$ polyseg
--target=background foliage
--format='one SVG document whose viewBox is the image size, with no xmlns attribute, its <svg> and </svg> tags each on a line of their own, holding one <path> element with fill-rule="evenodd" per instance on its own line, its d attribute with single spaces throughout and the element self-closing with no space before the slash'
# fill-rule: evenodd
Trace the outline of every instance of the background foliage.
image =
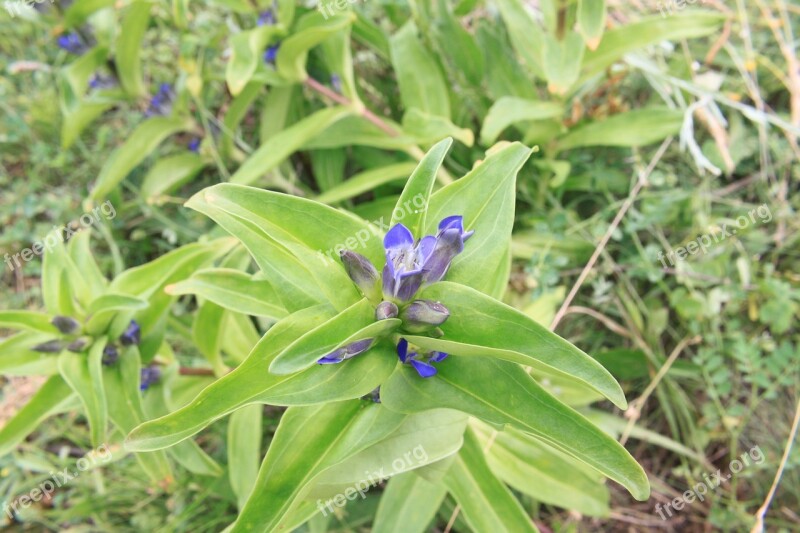
<svg viewBox="0 0 800 533">
<path fill-rule="evenodd" d="M 262 2 L 129 2 L 46 2 L 13 18 L 0 12 L 0 187 L 0 252 L 13 254 L 107 199 L 116 207 L 116 217 L 92 228 L 84 237 L 109 278 L 199 240 L 208 253 L 224 232 L 183 204 L 202 188 L 227 181 L 281 191 L 350 210 L 368 220 L 387 219 L 407 178 L 427 149 L 446 135 L 455 139 L 437 179 L 441 185 L 467 173 L 497 141 L 519 141 L 536 149 L 518 175 L 511 265 L 504 300 L 548 327 L 633 189 L 635 200 L 612 232 L 565 313 L 557 318 L 558 332 L 602 363 L 622 383 L 631 405 L 627 411 L 558 383 L 551 384 L 571 405 L 588 406 L 599 425 L 621 440 L 648 473 L 654 496 L 638 504 L 616 484 L 599 485 L 590 474 L 573 494 L 559 483 L 569 467 L 527 442 L 527 476 L 543 480 L 536 494 L 510 472 L 502 476 L 536 524 L 563 531 L 665 526 L 652 507 L 673 498 L 756 444 L 767 458 L 668 520 L 666 527 L 747 529 L 768 493 L 787 441 L 798 394 L 797 166 L 800 107 L 796 36 L 800 11 L 787 1 L 711 2 L 690 6 L 619 3 L 542 1 L 356 2 L 325 18 L 311 6 Z M 181 464 L 173 486 L 154 485 L 130 456 L 83 476 L 52 500 L 30 508 L 14 528 L 95 526 L 107 530 L 219 531 L 236 518 L 239 492 L 235 478 L 206 476 Z M 244 322 L 223 307 L 227 299 L 203 292 L 200 258 L 188 271 L 144 292 L 170 286 L 164 330 L 173 358 L 181 367 L 224 371 L 242 360 L 276 312 L 259 306 Z M 84 416 L 65 408 L 4 456 L 0 487 L 6 501 L 26 492 L 47 472 L 74 463 L 74 455 L 92 448 L 92 434 Z M 40 309 L 48 294 L 39 282 L 44 266 L 38 258 L 13 271 L 3 270 L 3 309 Z M 314 517 L 307 530 L 349 531 L 391 526 L 375 491 L 330 517 Z M 767 517 L 771 530 L 800 528 L 800 456 L 794 448 Z M 764 205 L 771 215 L 684 261 L 662 263 L 658 257 Z M 252 412 L 216 422 L 197 439 L 213 463 L 228 467 L 228 434 L 260 417 Z M 442 501 L 432 528 L 477 529 L 433 486 L 416 486 Z M 268 407 L 249 445 L 264 455 L 283 410 Z M 520 444 L 504 433 L 485 454 L 488 467 L 503 473 L 504 454 Z M 479 457 L 492 431 L 475 426 L 464 452 Z M 85 46 L 78 55 L 59 48 L 56 38 L 76 32 Z M 212 377 L 184 376 L 186 402 Z M 223 324 L 236 334 L 208 339 L 208 323 Z M 248 260 L 233 256 L 222 267 L 246 271 Z M 163 116 L 151 98 L 167 83 Z M 259 16 L 271 7 L 276 23 L 259 25 Z M 265 61 L 264 53 L 276 45 L 275 60 Z M 108 87 L 89 85 L 98 78 L 111 80 Z"/>
</svg>

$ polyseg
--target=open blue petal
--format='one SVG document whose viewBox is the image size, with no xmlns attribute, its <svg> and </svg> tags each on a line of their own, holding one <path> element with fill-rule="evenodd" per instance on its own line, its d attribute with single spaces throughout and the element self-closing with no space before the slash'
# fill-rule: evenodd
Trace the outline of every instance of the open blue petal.
<svg viewBox="0 0 800 533">
<path fill-rule="evenodd" d="M 398 223 L 388 231 L 384 239 L 384 246 L 387 250 L 391 248 L 409 247 L 413 246 L 414 240 L 413 236 L 409 229 L 402 224 Z"/>
<path fill-rule="evenodd" d="M 394 296 L 403 301 L 407 301 L 413 298 L 421 286 L 425 278 L 425 273 L 421 270 L 401 273 L 397 278 L 395 284 L 395 291 Z"/>
<path fill-rule="evenodd" d="M 439 230 L 442 231 L 448 229 L 458 229 L 459 233 L 463 233 L 463 216 L 459 215 L 452 216 L 442 219 L 439 225 Z"/>
<path fill-rule="evenodd" d="M 398 357 L 402 363 L 406 363 L 407 358 L 407 354 L 408 344 L 407 339 L 401 338 L 398 343 L 397 348 Z"/>
<path fill-rule="evenodd" d="M 421 264 L 424 264 L 430 256 L 433 251 L 434 251 L 436 243 L 436 237 L 432 236 L 426 236 L 421 239 L 418 245 L 417 250 L 418 257 Z"/>
<path fill-rule="evenodd" d="M 449 354 L 444 352 L 442 352 L 434 351 L 433 353 L 432 351 L 429 361 L 431 362 L 435 362 L 437 363 L 447 358 Z"/>
<path fill-rule="evenodd" d="M 411 359 L 410 363 L 422 378 L 427 378 L 431 377 L 437 374 L 436 368 L 429 364 L 424 362 Z"/>
</svg>

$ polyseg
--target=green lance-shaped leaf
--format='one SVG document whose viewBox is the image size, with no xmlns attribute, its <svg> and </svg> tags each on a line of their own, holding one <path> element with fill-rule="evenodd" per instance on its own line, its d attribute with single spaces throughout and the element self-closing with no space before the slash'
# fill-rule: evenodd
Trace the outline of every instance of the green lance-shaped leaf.
<svg viewBox="0 0 800 533">
<path fill-rule="evenodd" d="M 314 406 L 289 408 L 284 414 L 262 465 L 253 493 L 232 528 L 232 533 L 247 531 L 273 531 L 281 529 L 282 521 L 301 498 L 314 478 L 327 468 L 338 464 L 385 437 L 401 424 L 404 417 L 371 402 L 358 400 Z"/>
<path fill-rule="evenodd" d="M 414 472 L 408 472 L 392 478 L 387 484 L 381 496 L 376 516 L 372 528 L 373 533 L 423 533 L 430 530 L 429 526 L 433 520 L 447 493 L 446 487 L 441 483 L 433 483 L 426 480 Z"/>
<path fill-rule="evenodd" d="M 242 408 L 232 414 L 228 427 L 228 459 L 230 484 L 237 497 L 238 507 L 241 510 L 248 499 L 256 483 L 261 457 L 262 424 L 263 406 L 259 404 L 254 404 Z"/>
<path fill-rule="evenodd" d="M 146 419 L 143 408 L 139 389 L 141 365 L 140 357 L 136 346 L 130 346 L 123 349 L 115 365 L 104 366 L 102 370 L 104 386 L 106 393 L 108 414 L 109 418 L 124 435 Z M 136 453 L 136 459 L 152 480 L 158 483 L 164 483 L 171 484 L 173 479 L 172 471 L 165 452 L 161 451 L 157 451 L 149 453 Z"/>
<path fill-rule="evenodd" d="M 278 35 L 285 33 L 283 25 L 265 25 L 233 35 L 230 40 L 231 44 L 231 57 L 226 68 L 226 81 L 231 94 L 235 96 L 241 92 L 250 80 L 255 72 L 258 65 L 262 60 L 262 54 L 268 42 Z"/>
<path fill-rule="evenodd" d="M 106 404 L 106 396 L 103 382 L 102 369 L 103 351 L 107 342 L 103 339 L 100 339 L 92 345 L 87 355 L 83 353 L 74 353 L 64 350 L 58 358 L 58 367 L 61 375 L 78 396 L 83 404 L 90 427 L 91 440 L 94 447 L 102 445 L 106 440 L 106 433 L 108 416 Z"/>
<path fill-rule="evenodd" d="M 439 65 L 434 57 L 420 42 L 417 36 L 417 26 L 412 22 L 407 22 L 390 40 L 391 48 L 392 64 L 396 73 L 404 108 L 408 110 L 412 108 L 416 108 L 428 114 L 450 118 L 451 114 L 447 83 Z"/>
<path fill-rule="evenodd" d="M 74 2 L 68 6 L 64 12 L 64 20 L 67 27 L 72 28 L 79 26 L 91 15 L 96 12 L 114 5 L 114 0 L 84 0 Z"/>
<path fill-rule="evenodd" d="M 412 470 L 419 469 L 453 455 L 461 448 L 468 418 L 465 414 L 459 411 L 447 409 L 434 409 L 406 416 L 401 425 L 385 438 L 323 472 L 316 480 L 308 495 L 309 498 L 330 498 L 345 491 L 349 487 L 356 487 L 362 494 L 382 479 L 388 479 Z"/>
<path fill-rule="evenodd" d="M 385 131 L 363 117 L 350 115 L 334 123 L 316 135 L 304 145 L 304 149 L 324 149 L 348 147 L 353 145 L 366 146 L 390 150 L 407 150 L 409 146 L 416 144 L 416 139 L 409 135 L 403 134 L 391 136 Z M 399 129 L 397 125 L 388 120 L 387 122 L 391 127 Z"/>
<path fill-rule="evenodd" d="M 424 145 L 429 145 L 438 141 L 443 138 L 451 136 L 470 148 L 474 142 L 474 134 L 470 128 L 461 128 L 452 123 L 448 118 L 441 116 L 428 114 L 416 108 L 412 108 L 407 110 L 403 117 L 402 123 L 404 132 L 414 138 L 417 144 Z"/>
<path fill-rule="evenodd" d="M 326 128 L 350 114 L 352 110 L 342 107 L 332 107 L 317 111 L 285 129 L 269 137 L 242 165 L 231 177 L 231 182 L 241 184 L 252 184 L 268 172 L 276 167 L 290 155 L 301 148 L 309 141 L 318 135 Z"/>
<path fill-rule="evenodd" d="M 584 41 L 581 35 L 574 31 L 569 31 L 561 40 L 552 35 L 544 34 L 544 48 L 542 56 L 542 65 L 548 84 L 548 90 L 552 93 L 564 95 L 573 87 L 580 74 L 581 62 L 585 49 Z"/>
<path fill-rule="evenodd" d="M 497 5 L 509 35 L 513 47 L 532 73 L 538 77 L 543 78 L 542 59 L 542 51 L 544 47 L 544 33 L 541 26 L 535 21 L 531 13 L 526 9 L 525 4 L 522 0 L 498 0 Z"/>
<path fill-rule="evenodd" d="M 137 296 L 144 299 L 149 299 L 153 294 L 161 292 L 166 284 L 183 279 L 207 263 L 227 253 L 236 243 L 235 239 L 229 238 L 221 238 L 205 243 L 192 243 L 171 251 L 148 263 L 126 270 L 114 279 L 109 286 L 109 291 Z"/>
<path fill-rule="evenodd" d="M 276 58 L 276 67 L 279 74 L 284 78 L 293 82 L 303 82 L 308 76 L 306 69 L 306 62 L 309 51 L 324 40 L 345 29 L 356 19 L 352 13 L 344 13 L 325 19 L 321 13 L 315 11 L 304 15 L 298 22 L 295 32 L 282 43 Z"/>
<path fill-rule="evenodd" d="M 392 214 L 391 227 L 401 221 L 411 231 L 412 235 L 420 237 L 426 225 L 426 218 L 431 194 L 437 174 L 452 143 L 452 138 L 446 138 L 432 147 L 420 161 L 410 176 Z"/>
<path fill-rule="evenodd" d="M 0 311 L 0 328 L 4 328 L 16 330 L 38 331 L 39 332 L 50 333 L 56 335 L 59 333 L 57 328 L 51 322 L 53 317 L 46 314 L 32 311 Z"/>
<path fill-rule="evenodd" d="M 61 145 L 63 149 L 69 148 L 78 138 L 82 131 L 109 109 L 124 102 L 123 98 L 113 98 L 107 97 L 98 102 L 86 101 L 77 102 L 75 106 L 68 108 L 62 107 Z"/>
<path fill-rule="evenodd" d="M 316 282 L 312 274 L 304 264 L 287 249 L 268 235 L 254 223 L 232 215 L 205 201 L 202 196 L 196 195 L 187 205 L 208 216 L 242 243 L 255 260 L 261 270 L 261 275 L 273 286 L 282 288 L 277 293 L 280 302 L 288 311 L 292 312 L 325 302 L 324 290 Z"/>
<path fill-rule="evenodd" d="M 626 487 L 637 500 L 643 501 L 649 494 L 649 483 L 643 470 L 620 444 L 579 414 L 550 395 L 516 364 L 494 359 L 451 357 L 437 366 L 438 375 L 431 379 L 421 379 L 412 368 L 403 365 L 381 386 L 381 398 L 384 405 L 391 409 L 407 413 L 438 407 L 458 409 L 497 427 L 508 425 L 531 434 L 543 442 L 583 462 Z"/>
<path fill-rule="evenodd" d="M 225 309 L 207 300 L 200 305 L 192 323 L 192 340 L 213 368 L 215 375 L 222 376 L 228 371 L 222 359 L 221 346 L 223 332 Z"/>
<path fill-rule="evenodd" d="M 316 198 L 319 203 L 334 204 L 354 197 L 366 192 L 374 190 L 378 187 L 390 183 L 405 180 L 416 167 L 415 163 L 407 163 L 397 163 L 367 170 L 355 175 L 340 183 L 330 187 Z M 315 152 L 329 152 L 329 150 Z"/>
<path fill-rule="evenodd" d="M 117 40 L 115 59 L 121 85 L 130 95 L 138 97 L 145 95 L 145 89 L 142 76 L 140 55 L 142 48 L 142 41 L 148 25 L 151 3 L 145 0 L 134 0 L 128 7 L 123 15 Z"/>
<path fill-rule="evenodd" d="M 177 132 L 190 130 L 193 126 L 192 120 L 186 118 L 160 117 L 153 117 L 141 123 L 128 137 L 125 143 L 114 150 L 110 155 L 101 169 L 95 185 L 91 193 L 91 199 L 100 200 L 104 198 L 119 185 L 122 180 L 139 164 L 158 147 L 163 140 Z"/>
<path fill-rule="evenodd" d="M 117 313 L 128 311 L 135 311 L 147 308 L 147 301 L 127 295 L 108 293 L 94 300 L 87 309 L 87 315 L 90 317 L 86 324 L 85 329 L 90 335 L 98 335 L 106 330 Z"/>
<path fill-rule="evenodd" d="M 683 121 L 683 113 L 678 110 L 663 108 L 652 108 L 635 110 L 613 116 L 607 119 L 590 123 L 573 128 L 565 135 L 556 141 L 556 147 L 557 151 L 589 146 L 609 146 L 632 147 L 643 146 L 660 141 L 667 137 L 678 133 Z"/>
<path fill-rule="evenodd" d="M 321 55 L 328 72 L 339 77 L 341 88 L 341 94 L 347 98 L 352 102 L 359 102 L 360 99 L 356 90 L 356 85 L 353 68 L 353 63 L 351 45 L 351 30 L 352 26 L 348 25 L 343 29 L 334 33 L 328 38 L 322 41 L 320 48 Z"/>
<path fill-rule="evenodd" d="M 420 298 L 441 302 L 450 312 L 450 318 L 440 326 L 445 335 L 440 338 L 405 336 L 409 341 L 425 348 L 463 356 L 494 357 L 533 367 L 545 373 L 554 373 L 579 380 L 603 395 L 623 410 L 627 405 L 623 391 L 612 375 L 602 365 L 570 343 L 536 322 L 523 313 L 511 307 L 470 288 L 450 282 L 440 282 L 421 290 Z"/>
<path fill-rule="evenodd" d="M 601 41 L 606 23 L 607 7 L 605 0 L 578 0 L 578 9 L 577 14 L 578 30 L 586 42 L 590 50 L 596 50 Z"/>
<path fill-rule="evenodd" d="M 57 369 L 53 363 L 53 354 L 33 351 L 32 347 L 54 340 L 54 335 L 35 331 L 24 331 L 0 340 L 0 374 L 8 376 L 12 375 L 26 376 L 35 375 L 46 376 L 57 373 Z"/>
<path fill-rule="evenodd" d="M 467 430 L 464 437 L 464 444 L 447 473 L 444 481 L 447 487 L 460 505 L 465 518 L 474 531 L 499 531 L 534 532 L 539 531 L 509 489 L 495 476 L 489 467 L 480 444 L 471 430 Z"/>
<path fill-rule="evenodd" d="M 475 230 L 474 234 L 465 245 L 464 251 L 455 258 L 447 275 L 448 280 L 457 282 L 496 297 L 501 296 L 507 283 L 510 266 L 509 246 L 514 217 L 515 187 L 516 175 L 530 155 L 530 149 L 518 143 L 513 143 L 496 150 L 491 150 L 486 159 L 464 177 L 441 189 L 431 196 L 423 234 L 436 234 L 439 222 L 446 217 L 454 215 L 463 215 L 465 230 Z"/>
<path fill-rule="evenodd" d="M 349 360 L 347 364 L 319 365 L 302 372 L 286 376 L 280 376 L 269 373 L 269 366 L 276 355 L 300 336 L 316 325 L 335 315 L 326 304 L 296 312 L 274 325 L 255 347 L 246 360 L 233 371 L 204 389 L 192 402 L 171 414 L 140 426 L 129 435 L 127 447 L 132 450 L 152 450 L 168 447 L 189 437 L 220 418 L 246 405 L 257 403 L 266 403 L 274 405 L 307 405 L 361 397 L 372 391 L 391 373 L 397 361 L 393 346 L 389 343 L 380 343 L 371 350 Z"/>
<path fill-rule="evenodd" d="M 72 390 L 59 374 L 49 378 L 28 402 L 25 406 L 20 409 L 12 419 L 7 422 L 0 430 L 0 456 L 4 456 L 9 453 L 41 424 L 46 418 L 62 410 L 66 407 L 73 405 L 74 396 Z"/>
<path fill-rule="evenodd" d="M 282 286 L 281 296 L 285 307 L 291 310 L 309 306 L 293 304 L 288 291 L 300 293 L 303 302 L 318 303 L 326 299 L 338 310 L 342 310 L 362 298 L 336 257 L 342 248 L 372 245 L 372 249 L 379 245 L 372 228 L 355 217 L 309 200 L 297 203 L 298 198 L 289 195 L 269 192 L 249 187 L 224 184 L 204 190 L 191 200 L 188 205 L 207 214 L 244 243 L 264 272 L 266 279 L 275 286 Z M 334 244 L 337 230 L 342 239 L 338 244 Z M 286 286 L 279 278 L 284 278 L 290 283 Z M 326 232 L 318 231 L 324 225 Z M 343 232 L 354 229 L 349 235 Z"/>
<path fill-rule="evenodd" d="M 342 248 L 355 249 L 377 266 L 385 261 L 382 237 L 366 222 L 353 215 L 310 200 L 265 190 L 229 184 L 220 184 L 202 191 L 205 201 L 226 211 L 256 224 L 274 239 L 294 252 L 297 245 L 316 253 L 320 253 L 338 262 L 338 247 Z M 191 200 L 188 205 L 194 207 Z"/>
<path fill-rule="evenodd" d="M 607 517 L 609 511 L 609 492 L 602 477 L 597 472 L 556 450 L 541 443 L 531 436 L 510 428 L 495 434 L 489 427 L 476 422 L 472 427 L 483 448 L 493 441 L 487 453 L 487 461 L 491 469 L 497 476 L 516 490 L 541 502 L 580 512 L 589 516 Z"/>
<path fill-rule="evenodd" d="M 261 316 L 279 320 L 289 314 L 280 304 L 280 300 L 273 286 L 267 280 L 257 279 L 239 270 L 227 268 L 216 268 L 198 271 L 189 279 L 167 286 L 164 290 L 170 295 L 181 295 L 192 294 L 210 301 L 226 309 L 237 312 L 255 316 Z"/>
<path fill-rule="evenodd" d="M 176 362 L 169 366 L 161 367 L 162 371 L 161 376 L 156 382 L 151 384 L 147 390 L 142 396 L 142 407 L 147 419 L 156 416 L 162 416 L 170 412 L 169 404 L 176 388 L 174 385 L 178 368 Z M 168 456 L 192 473 L 200 475 L 217 477 L 222 475 L 223 471 L 222 467 L 213 459 L 193 440 L 188 439 L 166 450 Z M 198 379 L 194 375 L 191 379 Z"/>
<path fill-rule="evenodd" d="M 87 295 L 87 300 L 92 301 L 105 293 L 108 282 L 97 263 L 91 250 L 90 244 L 92 231 L 82 231 L 73 235 L 68 244 L 67 250 L 76 268 L 81 274 L 86 283 Z M 100 208 L 105 208 L 105 203 Z"/>
<path fill-rule="evenodd" d="M 555 102 L 536 101 L 527 99 L 509 96 L 503 96 L 492 105 L 483 123 L 481 131 L 481 143 L 485 145 L 491 145 L 504 130 L 511 125 L 530 120 L 540 120 L 560 117 L 563 113 L 563 106 Z"/>
<path fill-rule="evenodd" d="M 726 16 L 722 13 L 711 11 L 687 10 L 667 16 L 656 15 L 631 23 L 622 25 L 605 33 L 599 46 L 594 50 L 588 51 L 584 56 L 581 76 L 578 83 L 582 83 L 588 79 L 602 72 L 608 67 L 628 53 L 643 49 L 648 46 L 666 40 L 678 40 L 705 36 L 715 32 Z"/>
<path fill-rule="evenodd" d="M 398 328 L 401 322 L 399 319 L 389 319 L 375 322 L 375 307 L 367 299 L 362 299 L 329 320 L 315 327 L 300 337 L 277 355 L 270 365 L 270 372 L 277 374 L 289 374 L 303 370 L 314 365 L 319 359 L 353 343 L 370 339 L 380 339 Z"/>
<path fill-rule="evenodd" d="M 141 195 L 149 204 L 158 203 L 160 197 L 176 190 L 193 179 L 207 164 L 202 157 L 192 152 L 187 152 L 161 158 L 157 161 L 144 177 L 140 190 Z"/>
</svg>

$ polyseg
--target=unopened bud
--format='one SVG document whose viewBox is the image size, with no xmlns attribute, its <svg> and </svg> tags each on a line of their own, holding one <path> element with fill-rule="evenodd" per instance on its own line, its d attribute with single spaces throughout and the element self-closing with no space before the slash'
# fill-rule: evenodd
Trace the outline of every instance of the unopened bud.
<svg viewBox="0 0 800 533">
<path fill-rule="evenodd" d="M 70 334 L 75 332 L 79 328 L 80 324 L 73 318 L 59 315 L 54 317 L 51 321 L 51 324 L 55 326 L 61 333 L 66 334 Z"/>
<path fill-rule="evenodd" d="M 103 350 L 102 363 L 104 365 L 111 365 L 115 363 L 119 357 L 119 353 L 116 347 L 112 344 L 107 344 Z"/>
<path fill-rule="evenodd" d="M 346 272 L 362 293 L 370 300 L 376 300 L 380 299 L 380 291 L 379 284 L 380 276 L 377 270 L 367 258 L 357 253 L 350 250 L 344 250 L 340 252 L 340 257 L 344 265 Z"/>
<path fill-rule="evenodd" d="M 141 334 L 140 327 L 135 320 L 131 320 L 126 330 L 119 338 L 120 343 L 125 346 L 134 345 L 139 345 L 141 338 Z"/>
<path fill-rule="evenodd" d="M 63 341 L 56 339 L 36 345 L 30 349 L 33 351 L 43 353 L 58 353 L 62 351 L 65 345 Z"/>
<path fill-rule="evenodd" d="M 383 301 L 376 307 L 375 317 L 378 321 L 382 320 L 395 318 L 398 316 L 399 312 L 397 305 L 391 302 L 387 301 Z"/>
<path fill-rule="evenodd" d="M 71 342 L 67 347 L 68 350 L 75 353 L 82 353 L 86 347 L 89 343 L 90 339 L 89 337 L 81 337 Z"/>
<path fill-rule="evenodd" d="M 370 349 L 374 343 L 375 339 L 370 338 L 357 341 L 338 349 L 324 357 L 318 360 L 318 364 L 336 364 L 360 354 Z"/>
<path fill-rule="evenodd" d="M 403 329 L 410 332 L 421 332 L 429 330 L 443 324 L 450 316 L 449 310 L 445 306 L 440 303 L 429 300 L 415 300 L 404 309 L 400 316 L 403 321 Z"/>
</svg>

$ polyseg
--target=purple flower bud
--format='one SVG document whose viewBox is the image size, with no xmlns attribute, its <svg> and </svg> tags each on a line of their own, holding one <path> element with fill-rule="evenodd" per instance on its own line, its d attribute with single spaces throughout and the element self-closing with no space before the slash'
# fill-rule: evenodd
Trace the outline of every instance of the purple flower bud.
<svg viewBox="0 0 800 533">
<path fill-rule="evenodd" d="M 51 324 L 55 326 L 62 334 L 71 334 L 75 332 L 81 325 L 74 319 L 70 317 L 62 316 L 56 316 L 51 320 Z"/>
<path fill-rule="evenodd" d="M 410 332 L 422 332 L 438 326 L 442 324 L 449 318 L 450 314 L 448 309 L 443 304 L 429 300 L 416 300 L 411 303 L 401 312 L 400 316 L 403 321 L 403 329 Z"/>
<path fill-rule="evenodd" d="M 376 310 L 375 317 L 377 321 L 394 318 L 398 317 L 399 311 L 397 305 L 391 302 L 387 301 L 383 301 L 377 306 Z"/>
<path fill-rule="evenodd" d="M 367 258 L 357 253 L 350 250 L 343 250 L 339 255 L 350 278 L 364 295 L 371 300 L 375 301 L 380 299 L 379 281 L 380 277 L 377 270 Z"/>
<path fill-rule="evenodd" d="M 116 347 L 112 344 L 109 344 L 104 347 L 102 359 L 102 364 L 108 366 L 114 364 L 118 359 L 119 353 Z"/>
<path fill-rule="evenodd" d="M 336 364 L 365 352 L 371 348 L 375 340 L 370 338 L 356 341 L 342 348 L 338 349 L 324 357 L 318 360 L 318 364 Z"/>
<path fill-rule="evenodd" d="M 270 26 L 275 24 L 275 17 L 271 9 L 267 9 L 266 11 L 261 12 L 258 18 L 257 22 L 257 26 L 262 26 L 266 25 Z"/>
<path fill-rule="evenodd" d="M 269 46 L 265 51 L 263 58 L 264 62 L 270 64 L 274 65 L 275 63 L 280 44 Z"/>
<path fill-rule="evenodd" d="M 32 351 L 43 353 L 58 353 L 62 351 L 65 347 L 65 343 L 59 339 L 55 339 L 37 345 L 31 348 Z"/>
<path fill-rule="evenodd" d="M 146 390 L 160 379 L 161 373 L 159 368 L 154 366 L 149 366 L 141 369 L 140 380 L 140 391 L 145 391 Z"/>
<path fill-rule="evenodd" d="M 119 338 L 120 343 L 125 346 L 134 345 L 138 345 L 141 340 L 141 334 L 140 327 L 135 320 L 131 320 L 127 328 Z"/>
</svg>

